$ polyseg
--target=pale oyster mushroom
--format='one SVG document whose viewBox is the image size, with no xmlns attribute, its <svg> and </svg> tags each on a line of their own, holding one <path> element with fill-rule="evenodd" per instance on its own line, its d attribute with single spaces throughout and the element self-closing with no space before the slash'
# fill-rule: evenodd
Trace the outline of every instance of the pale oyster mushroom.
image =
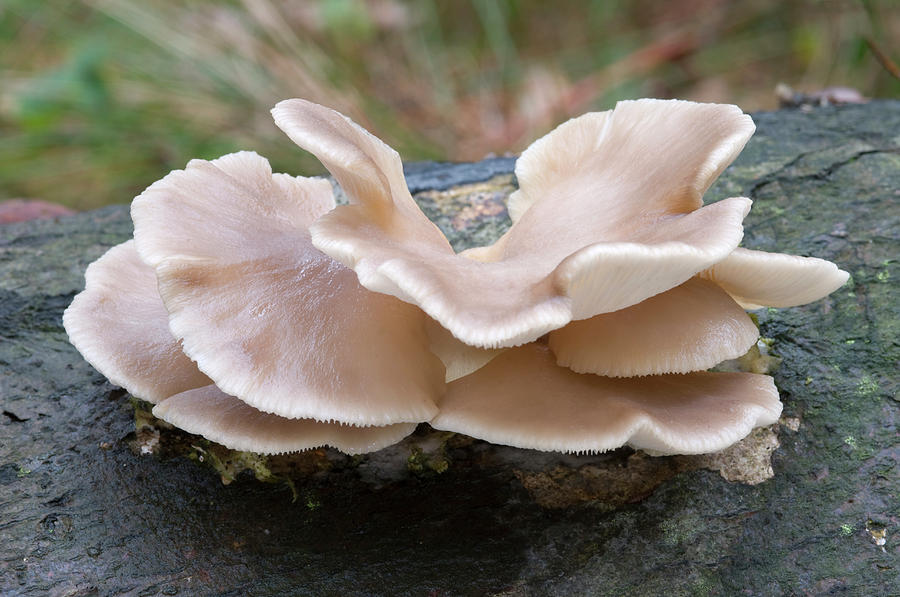
<svg viewBox="0 0 900 597">
<path fill-rule="evenodd" d="M 549 334 L 549 345 L 556 355 L 558 364 L 569 367 L 577 372 L 619 377 L 674 373 L 685 373 L 708 369 L 723 361 L 741 356 L 757 341 L 759 334 L 757 327 L 743 309 L 724 291 L 712 282 L 695 277 L 676 287 L 621 310 L 573 322 Z"/>
<path fill-rule="evenodd" d="M 849 274 L 827 260 L 738 248 L 725 259 L 707 270 L 699 273 L 701 277 L 714 281 L 746 309 L 754 309 L 762 307 L 792 307 L 819 300 L 842 286 L 849 279 Z"/>
<path fill-rule="evenodd" d="M 134 240 L 112 247 L 85 271 L 85 290 L 77 295 L 63 314 L 63 323 L 71 342 L 87 361 L 114 384 L 124 388 L 137 397 L 155 404 L 174 394 L 213 383 L 183 352 L 180 345 L 172 336 L 168 327 L 168 314 L 156 290 L 157 281 L 154 271 L 141 261 L 134 246 Z"/>
<path fill-rule="evenodd" d="M 753 122 L 733 106 L 652 100 L 619 103 L 614 110 L 575 118 L 533 144 L 516 163 L 520 188 L 509 200 L 513 227 L 494 244 L 455 254 L 444 236 L 421 212 L 408 191 L 398 154 L 339 113 L 302 100 L 288 100 L 274 109 L 275 120 L 296 142 L 317 155 L 349 195 L 352 205 L 335 208 L 328 182 L 272 174 L 267 161 L 246 151 L 209 162 L 196 160 L 151 186 L 132 205 L 136 242 L 114 249 L 88 271 L 88 288 L 67 311 L 66 324 L 74 343 L 103 373 L 135 393 L 159 402 L 153 412 L 175 425 L 240 450 L 275 453 L 327 444 L 349 453 L 377 450 L 409 434 L 417 422 L 519 447 L 572 452 L 609 450 L 626 444 L 663 453 L 698 453 L 720 450 L 745 436 L 753 427 L 775 422 L 782 408 L 771 378 L 761 375 L 701 371 L 747 351 L 759 333 L 742 307 L 798 305 L 821 297 L 845 283 L 848 275 L 824 260 L 737 249 L 750 200 L 736 197 L 703 207 L 702 195 L 753 134 Z M 119 298 L 113 294 L 119 269 L 137 279 Z M 140 313 L 152 322 L 146 348 L 138 334 Z M 105 328 L 121 334 L 115 340 L 99 338 Z"/>
<path fill-rule="evenodd" d="M 605 450 L 626 444 L 668 453 L 697 453 L 721 449 L 743 437 L 755 426 L 773 423 L 782 409 L 771 377 L 748 374 L 717 374 L 700 372 L 744 353 L 758 340 L 758 330 L 741 306 L 803 304 L 827 295 L 845 282 L 848 275 L 822 260 L 737 249 L 750 200 L 736 197 L 703 207 L 702 195 L 740 151 L 755 129 L 751 119 L 734 106 L 651 100 L 619 103 L 614 110 L 574 118 L 530 146 L 516 163 L 519 188 L 508 200 L 513 226 L 495 244 L 455 254 L 440 231 L 419 210 L 405 185 L 399 155 L 372 135 L 333 110 L 301 100 L 287 100 L 272 110 L 277 124 L 300 146 L 316 154 L 343 187 L 351 202 L 321 217 L 311 228 L 314 245 L 356 271 L 363 286 L 419 306 L 449 331 L 432 344 L 448 366 L 449 389 L 432 426 L 514 446 L 563 451 Z M 536 343 L 503 352 L 495 349 L 528 343 L 548 332 L 548 348 Z"/>
<path fill-rule="evenodd" d="M 689 372 L 707 369 L 721 362 L 743 355 L 758 339 L 757 329 L 743 309 L 798 306 L 820 299 L 841 287 L 850 275 L 830 262 L 821 259 L 749 250 L 738 248 L 722 261 L 681 285 L 625 309 L 573 322 L 549 334 L 549 344 L 558 357 L 558 364 L 567 366 L 578 372 L 617 377 Z"/>
<path fill-rule="evenodd" d="M 516 171 L 521 187 L 512 201 L 513 226 L 495 245 L 460 256 L 454 253 L 444 235 L 421 213 L 406 187 L 398 154 L 341 114 L 303 100 L 286 100 L 272 110 L 277 124 L 299 145 L 317 155 L 342 186 L 352 202 L 320 217 L 311 228 L 314 246 L 356 271 L 363 286 L 417 305 L 466 344 L 485 347 L 507 347 L 531 341 L 572 321 L 622 309 L 680 284 L 728 256 L 742 239 L 742 220 L 751 205 L 747 198 L 732 198 L 702 207 L 701 195 L 736 155 L 755 129 L 751 119 L 734 106 L 651 100 L 620 102 L 614 110 L 575 118 L 532 145 L 521 157 Z"/>
<path fill-rule="evenodd" d="M 556 364 L 554 356 L 546 346 L 533 343 L 508 350 L 474 373 L 450 383 L 439 414 L 430 424 L 437 429 L 459 432 L 496 443 L 548 451 L 575 452 L 601 452 L 627 445 L 667 454 L 692 454 L 721 450 L 746 436 L 754 427 L 771 424 L 778 420 L 782 407 L 771 376 L 746 373 L 718 373 L 698 372 L 681 375 L 662 375 L 631 378 L 612 378 L 589 374 L 579 374 Z"/>
<path fill-rule="evenodd" d="M 735 249 L 742 234 L 740 222 L 750 202 L 738 197 L 703 207 L 702 195 L 741 149 L 755 128 L 750 118 L 734 106 L 655 100 L 621 101 L 613 111 L 589 114 L 570 120 L 530 146 L 518 160 L 515 171 L 521 187 L 508 200 L 513 226 L 497 243 L 454 255 L 445 238 L 417 207 L 405 184 L 398 154 L 341 114 L 303 100 L 286 100 L 273 110 L 276 121 L 296 143 L 317 155 L 349 194 L 352 205 L 337 208 L 312 225 L 313 244 L 356 270 L 364 286 L 418 304 L 458 338 L 474 346 L 509 346 L 529 341 L 570 321 L 621 310 L 688 281 L 695 274 L 714 281 L 744 306 L 803 304 L 827 295 L 846 281 L 847 274 L 824 260 Z M 740 340 L 695 365 L 687 363 L 666 371 L 688 371 L 707 367 L 750 345 L 748 319 L 737 324 Z M 710 313 L 723 307 L 720 292 L 706 292 Z M 651 367 L 645 371 L 622 371 L 610 374 L 625 375 L 661 372 Z M 702 310 L 705 302 L 699 296 L 693 303 Z M 756 304 L 741 295 L 758 294 Z"/>
<path fill-rule="evenodd" d="M 289 418 L 306 418 L 365 426 L 427 421 L 437 413 L 436 402 L 444 390 L 444 367 L 428 349 L 424 313 L 409 304 L 360 288 L 354 273 L 312 247 L 306 226 L 334 205 L 328 182 L 272 174 L 267 161 L 254 153 L 240 152 L 209 162 L 194 159 L 184 171 L 175 171 L 151 186 L 132 203 L 136 245 L 141 258 L 156 270 L 160 294 L 169 313 L 169 326 L 185 351 L 221 390 L 262 411 Z"/>
<path fill-rule="evenodd" d="M 239 153 L 210 162 L 193 161 L 185 171 L 175 171 L 142 194 L 143 200 L 156 202 L 139 217 L 150 255 L 156 255 L 158 235 L 170 234 L 171 258 L 156 259 L 158 271 L 140 259 L 133 240 L 113 248 L 87 269 L 86 286 L 64 313 L 64 324 L 73 344 L 98 370 L 136 396 L 156 404 L 154 415 L 234 449 L 266 453 L 289 452 L 327 445 L 352 454 L 376 450 L 399 441 L 436 412 L 435 402 L 443 392 L 443 366 L 428 350 L 425 315 L 395 299 L 371 293 L 359 287 L 354 274 L 310 247 L 306 227 L 310 220 L 333 205 L 330 186 L 320 181 L 271 174 L 267 161 L 252 153 Z M 182 351 L 182 344 L 170 333 L 170 320 L 186 312 L 219 334 L 218 359 L 237 358 L 228 381 L 242 374 L 255 375 L 246 365 L 259 362 L 253 348 L 274 361 L 261 366 L 254 383 L 266 389 L 280 382 L 293 385 L 278 395 L 274 387 L 275 406 L 290 415 L 281 416 L 260 410 L 220 389 Z M 188 307 L 179 302 L 179 275 L 190 276 Z M 157 289 L 157 274 L 162 289 L 172 282 L 170 315 Z M 304 257 L 289 265 L 276 248 Z M 266 343 L 252 333 L 269 333 Z M 155 225 L 166 227 L 165 232 L 153 232 Z M 298 357 L 304 362 L 290 371 Z"/>
<path fill-rule="evenodd" d="M 86 286 L 64 313 L 63 321 L 71 342 L 95 368 L 134 396 L 155 404 L 153 414 L 189 432 L 199 434 L 232 449 L 265 453 L 284 453 L 328 445 L 350 454 L 374 451 L 398 441 L 414 430 L 416 423 L 403 423 L 381 427 L 358 427 L 300 419 L 289 419 L 261 412 L 218 389 L 183 352 L 168 328 L 168 314 L 158 293 L 155 271 L 141 261 L 132 240 L 112 248 L 86 271 Z"/>
<path fill-rule="evenodd" d="M 753 428 L 777 422 L 782 407 L 772 377 L 749 373 L 713 373 L 702 371 L 726 358 L 738 357 L 757 341 L 758 331 L 746 313 L 722 288 L 697 276 L 682 285 L 623 310 L 573 322 L 549 334 L 547 347 L 536 341 L 492 356 L 479 370 L 451 381 L 439 414 L 430 423 L 437 429 L 462 433 L 495 443 L 547 451 L 578 452 L 604 451 L 627 445 L 661 454 L 696 454 L 720 451 L 746 436 Z M 820 292 L 846 280 L 846 273 L 821 260 L 791 258 L 794 267 L 826 270 L 827 283 L 818 282 Z M 809 297 L 811 292 L 804 276 L 797 276 L 798 284 L 782 296 Z M 823 262 L 837 271 L 829 275 Z"/>
</svg>

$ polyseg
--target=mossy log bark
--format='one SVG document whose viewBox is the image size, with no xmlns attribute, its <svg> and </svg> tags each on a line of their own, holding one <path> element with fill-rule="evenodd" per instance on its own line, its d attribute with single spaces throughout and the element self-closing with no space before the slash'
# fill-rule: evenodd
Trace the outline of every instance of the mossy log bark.
<svg viewBox="0 0 900 597">
<path fill-rule="evenodd" d="M 82 285 L 84 266 L 132 233 L 125 205 L 57 220 L 0 227 L 0 593 L 28 595 L 280 594 L 543 595 L 671 595 L 896 594 L 900 585 L 900 443 L 898 439 L 898 395 L 900 242 L 900 102 L 873 102 L 867 105 L 757 114 L 758 133 L 706 200 L 746 194 L 756 201 L 746 227 L 744 246 L 828 258 L 853 273 L 851 282 L 828 299 L 800 308 L 759 312 L 762 331 L 784 362 L 775 375 L 786 409 L 782 423 L 756 434 L 738 451 L 717 459 L 654 458 L 625 450 L 601 456 L 562 456 L 493 446 L 423 430 L 402 445 L 365 458 L 349 459 L 323 449 L 296 459 L 236 462 L 239 457 L 139 417 L 125 395 L 88 366 L 68 343 L 60 322 L 61 313 Z M 512 160 L 493 160 L 471 165 L 413 165 L 407 174 L 418 200 L 460 248 L 489 242 L 507 226 L 503 199 L 513 187 Z M 280 483 L 261 483 L 245 472 L 227 486 L 221 481 L 244 464 Z M 757 481 L 767 476 L 770 455 L 774 477 L 754 485 L 723 478 Z M 217 472 L 194 461 L 216 463 Z"/>
</svg>

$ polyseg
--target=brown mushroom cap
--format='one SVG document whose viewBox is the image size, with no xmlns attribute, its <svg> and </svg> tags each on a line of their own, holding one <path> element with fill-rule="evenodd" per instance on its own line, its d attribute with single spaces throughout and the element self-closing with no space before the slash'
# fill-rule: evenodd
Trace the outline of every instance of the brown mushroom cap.
<svg viewBox="0 0 900 597">
<path fill-rule="evenodd" d="M 290 419 L 258 411 L 244 402 L 223 392 L 212 384 L 172 396 L 154 407 L 153 415 L 191 433 L 197 434 L 234 450 L 268 454 L 280 454 L 328 446 L 348 454 L 358 454 L 376 451 L 399 441 L 415 430 L 416 423 L 402 423 L 379 427 L 360 427 L 302 419 Z"/>
<path fill-rule="evenodd" d="M 272 110 L 277 124 L 298 144 L 317 155 L 344 188 L 352 202 L 321 217 L 311 228 L 314 245 L 356 271 L 362 286 L 416 304 L 467 344 L 486 347 L 512 346 L 530 341 L 571 321 L 627 307 L 681 283 L 727 256 L 739 243 L 750 200 L 734 197 L 699 209 L 701 195 L 752 134 L 752 121 L 735 107 L 653 100 L 619 103 L 613 112 L 583 116 L 547 135 L 523 154 L 522 188 L 513 204 L 517 222 L 493 248 L 472 253 L 479 261 L 455 255 L 443 235 L 422 214 L 408 192 L 397 153 L 340 114 L 304 100 L 286 100 Z"/>
<path fill-rule="evenodd" d="M 273 175 L 265 158 L 243 151 L 211 162 L 193 160 L 184 171 L 173 172 L 147 189 L 132 205 L 137 247 L 143 259 L 156 268 L 160 292 L 169 314 L 170 329 L 183 343 L 184 350 L 222 390 L 261 411 L 293 419 L 311 419 L 367 426 L 429 420 L 436 412 L 435 403 L 444 391 L 444 367 L 428 349 L 424 315 L 417 309 L 393 298 L 366 291 L 359 285 L 354 273 L 316 250 L 310 243 L 306 225 L 334 204 L 328 181 Z"/>
<path fill-rule="evenodd" d="M 755 427 L 774 423 L 780 415 L 781 405 L 772 377 L 747 373 L 717 373 L 699 372 L 681 375 L 664 375 L 633 378 L 614 378 L 580 374 L 557 365 L 550 349 L 537 343 L 508 350 L 474 373 L 450 383 L 439 414 L 430 423 L 437 429 L 458 432 L 495 443 L 547 451 L 576 452 L 596 452 L 609 450 L 625 445 L 670 454 L 706 453 L 723 449 L 747 435 Z"/>
<path fill-rule="evenodd" d="M 549 345 L 557 357 L 557 363 L 580 373 L 591 373 L 614 377 L 624 377 L 698 371 L 707 369 L 723 361 L 741 356 L 758 340 L 759 332 L 749 316 L 729 295 L 714 283 L 695 277 L 681 285 L 622 310 L 572 322 L 549 334 Z"/>
<path fill-rule="evenodd" d="M 791 307 L 819 300 L 844 285 L 849 277 L 848 273 L 840 269 L 833 263 L 822 259 L 767 252 L 738 248 L 722 261 L 702 272 L 700 276 L 713 281 L 721 287 L 746 309 L 754 309 L 764 307 Z"/>
<path fill-rule="evenodd" d="M 139 259 L 133 240 L 114 247 L 87 268 L 85 275 L 86 289 L 77 295 L 63 315 L 63 323 L 71 342 L 88 362 L 115 384 L 124 388 L 136 397 L 155 403 L 177 393 L 212 383 L 183 352 L 179 343 L 168 329 L 168 315 L 157 291 L 157 282 L 154 270 Z"/>
</svg>

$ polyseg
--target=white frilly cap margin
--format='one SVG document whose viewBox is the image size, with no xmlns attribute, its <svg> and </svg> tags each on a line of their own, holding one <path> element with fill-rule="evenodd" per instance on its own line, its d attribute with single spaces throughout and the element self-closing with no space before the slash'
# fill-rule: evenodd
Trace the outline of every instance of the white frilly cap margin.
<svg viewBox="0 0 900 597">
<path fill-rule="evenodd" d="M 155 405 L 153 415 L 190 433 L 197 434 L 235 450 L 266 454 L 281 454 L 328 446 L 350 455 L 373 452 L 398 442 L 415 430 L 416 423 L 403 423 L 379 427 L 358 427 L 336 423 L 327 423 L 306 419 L 288 419 L 260 411 L 210 385 L 175 395 Z"/>
</svg>

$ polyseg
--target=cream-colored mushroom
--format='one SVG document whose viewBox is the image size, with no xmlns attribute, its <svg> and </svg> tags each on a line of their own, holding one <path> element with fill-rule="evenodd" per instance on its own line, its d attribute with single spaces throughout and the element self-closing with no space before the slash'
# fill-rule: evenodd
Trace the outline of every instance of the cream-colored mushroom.
<svg viewBox="0 0 900 597">
<path fill-rule="evenodd" d="M 557 363 L 579 372 L 615 377 L 624 377 L 671 373 L 685 373 L 708 369 L 723 361 L 741 356 L 758 340 L 759 332 L 749 316 L 726 292 L 711 282 L 695 277 L 676 287 L 622 310 L 572 322 L 549 335 L 549 345 L 557 357 Z"/>
<path fill-rule="evenodd" d="M 346 453 L 354 454 L 377 450 L 400 440 L 415 429 L 417 423 L 402 423 L 380 427 L 360 427 L 302 419 L 289 419 L 261 412 L 216 387 L 183 352 L 168 328 L 168 314 L 158 293 L 155 271 L 140 260 L 132 240 L 111 249 L 87 269 L 85 290 L 78 295 L 64 314 L 64 324 L 72 342 L 87 360 L 114 383 L 123 387 L 135 396 L 156 404 L 155 415 L 189 432 L 199 434 L 232 449 L 265 453 L 285 453 L 328 445 Z"/>
<path fill-rule="evenodd" d="M 442 234 L 418 209 L 405 184 L 398 154 L 337 112 L 302 100 L 286 100 L 272 110 L 277 124 L 299 145 L 317 155 L 346 191 L 352 205 L 341 206 L 318 219 L 311 229 L 314 246 L 356 271 L 362 286 L 416 304 L 468 345 L 500 348 L 528 342 L 571 321 L 625 308 L 680 284 L 729 255 L 741 240 L 743 219 L 751 202 L 738 197 L 701 207 L 701 195 L 747 141 L 754 128 L 751 119 L 734 106 L 651 100 L 620 102 L 613 111 L 582 116 L 558 128 L 525 151 L 516 170 L 522 187 L 511 204 L 516 223 L 492 248 L 468 253 L 472 260 L 455 254 Z"/>
<path fill-rule="evenodd" d="M 444 390 L 444 367 L 429 350 L 423 312 L 394 298 L 369 292 L 359 286 L 354 273 L 312 247 L 306 227 L 334 204 L 328 181 L 273 175 L 265 158 L 243 151 L 211 162 L 193 160 L 184 171 L 174 171 L 141 194 L 132 204 L 136 244 L 142 259 L 156 269 L 160 294 L 169 313 L 170 330 L 182 341 L 184 350 L 224 393 L 237 397 L 258 410 L 291 419 L 306 418 L 364 426 L 380 426 L 429 420 L 437 412 L 435 404 Z"/>
<path fill-rule="evenodd" d="M 152 403 L 156 403 L 175 394 L 212 383 L 183 352 L 180 345 L 171 334 L 168 327 L 168 315 L 156 289 L 157 283 L 153 269 L 148 267 L 139 259 L 132 240 L 114 247 L 87 268 L 85 275 L 86 289 L 78 294 L 63 314 L 63 323 L 71 342 L 89 363 L 115 384 L 128 390 L 132 395 Z"/>
<path fill-rule="evenodd" d="M 699 371 L 744 353 L 757 338 L 757 330 L 741 307 L 796 305 L 822 297 L 845 282 L 848 275 L 824 260 L 737 249 L 750 201 L 738 197 L 703 206 L 701 197 L 753 133 L 752 121 L 733 106 L 652 100 L 619 103 L 614 110 L 573 119 L 528 147 L 515 168 L 521 188 L 510 197 L 511 229 L 493 245 L 455 254 L 443 234 L 426 218 L 408 192 L 398 154 L 341 114 L 302 100 L 288 100 L 273 110 L 278 126 L 321 159 L 350 197 L 351 205 L 335 208 L 329 182 L 272 173 L 267 160 L 244 151 L 209 162 L 196 160 L 152 185 L 132 203 L 136 240 L 114 248 L 87 270 L 86 287 L 63 316 L 73 344 L 104 374 L 138 396 L 157 403 L 154 413 L 178 426 L 238 450 L 277 453 L 328 445 L 352 454 L 375 450 L 404 438 L 420 421 L 497 443 L 564 452 L 605 451 L 626 444 L 665 453 L 701 453 L 725 448 L 757 426 L 777 421 L 781 407 L 772 379 L 761 375 Z M 546 344 L 533 341 L 549 331 Z"/>
<path fill-rule="evenodd" d="M 840 269 L 833 263 L 822 259 L 767 252 L 738 248 L 722 261 L 699 274 L 703 277 L 713 281 L 734 297 L 744 308 L 753 309 L 764 307 L 789 307 L 805 304 L 821 299 L 845 284 L 849 277 L 848 273 Z"/>
<path fill-rule="evenodd" d="M 450 383 L 439 414 L 430 424 L 437 429 L 462 433 L 498 444 L 549 451 L 572 452 L 602 452 L 626 445 L 667 453 L 702 453 L 720 450 L 741 439 L 755 427 L 775 423 L 780 415 L 781 404 L 771 377 L 747 373 L 697 373 L 629 378 L 613 378 L 577 373 L 556 364 L 554 356 L 546 346 L 533 343 L 508 350 L 474 373 Z"/>
<path fill-rule="evenodd" d="M 213 384 L 172 396 L 154 407 L 152 414 L 188 432 L 196 434 L 235 450 L 267 454 L 281 454 L 328 446 L 348 454 L 358 454 L 376 451 L 400 441 L 415 430 L 416 423 L 402 423 L 379 427 L 358 427 L 336 423 L 327 423 L 306 419 L 290 419 L 258 411 L 244 402 L 223 392 Z"/>
</svg>

